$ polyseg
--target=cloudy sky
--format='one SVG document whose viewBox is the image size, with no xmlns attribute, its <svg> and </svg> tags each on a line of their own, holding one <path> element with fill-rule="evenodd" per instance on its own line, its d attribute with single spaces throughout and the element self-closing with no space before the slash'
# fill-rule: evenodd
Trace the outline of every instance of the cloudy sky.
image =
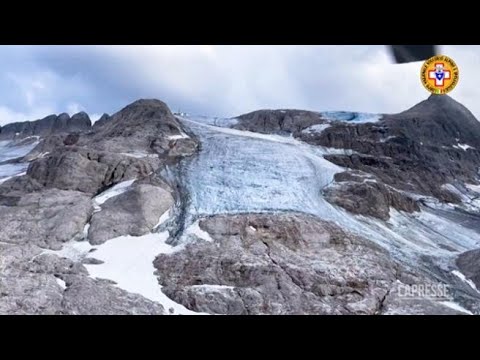
<svg viewBox="0 0 480 360">
<path fill-rule="evenodd" d="M 15 121 L 34 120 L 52 113 L 66 112 L 71 114 L 83 110 L 95 118 L 105 112 L 112 114 L 138 98 L 157 98 L 166 102 L 174 112 L 178 110 L 191 113 L 229 117 L 264 108 L 291 108 L 317 110 L 345 110 L 390 113 L 402 111 L 428 97 L 419 80 L 420 63 L 394 65 L 386 46 L 246 46 L 242 45 L 220 46 L 203 45 L 199 46 L 0 46 L 0 125 Z M 480 46 L 441 46 L 441 52 L 455 59 L 460 70 L 460 82 L 450 96 L 466 105 L 480 120 Z"/>
</svg>

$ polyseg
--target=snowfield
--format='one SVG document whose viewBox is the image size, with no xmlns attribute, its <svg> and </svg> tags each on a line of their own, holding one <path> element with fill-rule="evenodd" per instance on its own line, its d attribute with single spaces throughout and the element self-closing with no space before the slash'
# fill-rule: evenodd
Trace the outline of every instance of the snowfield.
<svg viewBox="0 0 480 360">
<path fill-rule="evenodd" d="M 98 265 L 85 265 L 91 277 L 106 279 L 115 281 L 119 287 L 129 292 L 139 294 L 148 299 L 159 303 L 164 306 L 166 313 L 169 313 L 169 309 L 173 308 L 173 314 L 197 314 L 174 302 L 163 293 L 156 277 L 153 262 L 156 256 L 160 254 L 169 254 L 180 249 L 174 248 L 166 243 L 168 236 L 168 232 L 154 233 L 139 237 L 124 236 L 112 239 L 101 245 L 96 247 L 96 251 L 89 256 L 102 261 L 105 263 Z"/>
</svg>

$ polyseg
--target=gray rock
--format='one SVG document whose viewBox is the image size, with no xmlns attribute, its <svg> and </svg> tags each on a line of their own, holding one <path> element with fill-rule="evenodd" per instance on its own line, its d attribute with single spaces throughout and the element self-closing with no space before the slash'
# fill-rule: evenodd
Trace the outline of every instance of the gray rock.
<svg viewBox="0 0 480 360">
<path fill-rule="evenodd" d="M 191 310 L 227 314 L 374 314 L 379 311 L 382 299 L 399 276 L 399 272 L 407 270 L 395 263 L 385 251 L 369 241 L 344 232 L 335 225 L 304 215 L 281 214 L 277 215 L 252 215 L 218 216 L 202 220 L 199 226 L 214 239 L 214 243 L 201 241 L 186 246 L 185 250 L 169 255 L 159 255 L 153 263 L 158 270 L 159 280 L 165 293 Z"/>
<path fill-rule="evenodd" d="M 63 294 L 62 303 L 62 313 L 70 315 L 163 315 L 165 311 L 162 305 L 153 302 L 138 295 L 129 293 L 106 282 L 99 280 L 94 280 L 87 277 L 74 275 L 66 277 L 67 288 Z"/>
<path fill-rule="evenodd" d="M 0 184 L 0 195 L 6 198 L 17 198 L 22 196 L 25 194 L 40 191 L 45 188 L 40 183 L 28 176 L 19 176 L 8 180 Z"/>
<path fill-rule="evenodd" d="M 63 135 L 51 135 L 53 136 L 48 136 L 42 139 L 38 145 L 29 153 L 23 158 L 23 161 L 30 162 L 47 155 L 53 152 L 58 148 L 64 148 L 64 142 L 67 136 Z"/>
<path fill-rule="evenodd" d="M 41 254 L 42 250 L 33 245 L 8 245 L 0 243 L 0 314 L 29 315 L 57 315 L 61 314 L 76 315 L 157 315 L 165 313 L 162 306 L 138 295 L 129 293 L 116 287 L 107 281 L 90 279 L 87 275 L 85 269 L 81 264 L 50 254 Z"/>
<path fill-rule="evenodd" d="M 263 133 L 296 133 L 310 126 L 323 123 L 324 121 L 318 113 L 300 110 L 262 110 L 249 113 L 238 117 L 238 123 L 232 127 L 237 129 Z"/>
<path fill-rule="evenodd" d="M 109 115 L 105 113 L 93 124 L 93 129 L 96 130 L 100 127 L 102 126 L 111 119 L 110 115 Z"/>
<path fill-rule="evenodd" d="M 179 135 L 183 132 L 181 125 L 173 115 L 167 105 L 159 100 L 138 100 L 123 109 L 96 127 L 94 133 L 81 139 L 80 144 L 88 146 L 93 149 L 118 153 L 129 153 L 133 152 L 167 154 L 171 149 L 172 144 L 168 139 L 170 136 Z M 187 146 L 188 156 L 191 147 Z"/>
<path fill-rule="evenodd" d="M 391 188 L 379 182 L 375 179 L 357 178 L 354 174 L 348 175 L 341 173 L 334 177 L 337 180 L 347 180 L 338 182 L 324 190 L 324 195 L 327 200 L 346 209 L 352 213 L 375 217 L 384 220 L 389 220 L 390 208 L 411 213 L 420 211 L 420 208 L 414 199 Z"/>
<path fill-rule="evenodd" d="M 478 289 L 480 289 L 480 249 L 469 251 L 458 256 L 456 263 L 460 270 L 465 276 L 466 278 L 471 280 L 474 282 Z"/>
<path fill-rule="evenodd" d="M 373 174 L 384 183 L 400 189 L 434 197 L 446 202 L 458 203 L 460 199 L 456 195 L 441 188 L 444 184 L 457 181 L 475 183 L 480 165 L 480 123 L 466 108 L 448 96 L 433 96 L 401 114 L 385 115 L 380 122 L 367 124 L 332 123 L 332 126 L 318 134 L 300 134 L 299 139 L 314 145 L 353 150 L 360 154 L 348 155 L 331 155 L 326 158 L 338 165 Z M 467 150 L 459 149 L 457 144 L 466 144 L 472 147 Z"/>
<path fill-rule="evenodd" d="M 134 184 L 132 189 L 108 200 L 102 206 L 102 210 L 93 214 L 91 221 L 91 225 L 89 229 L 88 238 L 91 244 L 100 244 L 110 239 L 125 235 L 140 236 L 149 233 L 158 223 L 160 218 L 167 210 L 173 206 L 174 200 L 170 192 L 159 187 L 147 184 Z"/>
<path fill-rule="evenodd" d="M 68 114 L 52 115 L 48 116 L 41 120 L 12 123 L 6 125 L 0 128 L 0 140 L 8 140 L 30 136 L 46 136 L 56 134 L 64 134 L 72 132 L 81 132 L 91 130 L 91 121 L 86 113 L 82 112 L 73 116 L 71 119 Z"/>
<path fill-rule="evenodd" d="M 403 284 L 397 281 L 392 287 L 389 293 L 383 300 L 380 314 L 385 315 L 467 315 L 468 313 L 449 307 L 444 302 L 451 303 L 451 301 L 444 301 L 426 298 L 409 298 L 403 296 L 404 290 L 400 290 L 400 288 Z"/>
<path fill-rule="evenodd" d="M 146 158 L 142 159 L 106 152 L 100 152 L 74 147 L 69 147 L 37 160 L 30 165 L 27 171 L 27 175 L 42 185 L 48 188 L 53 188 L 79 191 L 91 194 L 96 194 L 113 185 L 119 182 L 135 178 L 146 176 L 155 171 L 160 165 L 159 159 L 153 158 Z"/>
<path fill-rule="evenodd" d="M 373 123 L 358 123 L 335 121 L 331 122 L 329 127 L 318 133 L 301 131 L 311 125 L 324 123 L 327 119 L 322 119 L 318 113 L 295 111 L 262 110 L 238 117 L 239 121 L 235 128 L 263 133 L 290 133 L 296 138 L 309 144 L 332 148 L 353 150 L 357 154 L 351 155 L 329 155 L 324 158 L 338 165 L 372 174 L 382 182 L 398 189 L 435 197 L 444 202 L 460 203 L 459 196 L 441 188 L 444 184 L 457 181 L 471 183 L 476 183 L 480 166 L 480 124 L 470 111 L 447 95 L 433 96 L 408 110 L 394 115 L 384 115 L 380 121 Z M 465 144 L 471 147 L 466 150 L 460 149 L 457 144 Z"/>
<path fill-rule="evenodd" d="M 16 206 L 0 206 L 0 242 L 21 244 L 32 243 L 42 247 L 57 249 L 65 242 L 81 236 L 84 227 L 90 217 L 93 210 L 89 197 L 79 192 L 55 190 L 47 190 L 26 194 L 17 201 Z"/>
<path fill-rule="evenodd" d="M 94 258 L 85 258 L 82 260 L 82 264 L 96 265 L 100 265 L 104 263 L 105 262 Z"/>
</svg>

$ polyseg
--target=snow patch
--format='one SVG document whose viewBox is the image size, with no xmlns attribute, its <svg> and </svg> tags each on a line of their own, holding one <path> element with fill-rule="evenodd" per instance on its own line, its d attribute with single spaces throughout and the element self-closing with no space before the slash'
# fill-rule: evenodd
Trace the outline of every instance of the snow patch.
<svg viewBox="0 0 480 360">
<path fill-rule="evenodd" d="M 454 302 L 450 301 L 443 301 L 439 303 L 441 304 L 452 309 L 469 315 L 473 315 L 473 313 L 460 305 Z"/>
<path fill-rule="evenodd" d="M 466 277 L 464 274 L 457 270 L 454 270 L 453 272 L 452 270 L 452 274 L 456 276 L 476 291 L 480 293 L 475 284 L 472 280 L 466 278 Z"/>
<path fill-rule="evenodd" d="M 61 280 L 63 279 L 57 278 L 56 277 L 56 281 L 59 286 L 64 290 L 67 288 L 65 281 Z"/>
<path fill-rule="evenodd" d="M 92 277 L 106 279 L 116 282 L 117 286 L 129 292 L 138 294 L 152 301 L 157 302 L 163 305 L 167 314 L 169 308 L 174 308 L 174 314 L 182 314 L 186 315 L 199 314 L 187 309 L 169 298 L 162 292 L 156 276 L 154 274 L 156 270 L 153 265 L 153 261 L 158 254 L 171 254 L 183 248 L 179 247 L 173 247 L 167 244 L 168 232 L 150 234 L 138 237 L 124 236 L 112 239 L 99 246 L 93 255 L 91 256 L 105 263 L 97 265 L 86 264 L 85 266 Z"/>
<path fill-rule="evenodd" d="M 94 206 L 95 210 L 99 209 L 101 206 L 103 204 L 108 200 L 125 192 L 129 190 L 130 186 L 137 180 L 133 179 L 116 184 L 116 185 L 100 194 L 93 199 L 94 203 Z"/>
<path fill-rule="evenodd" d="M 0 179 L 0 184 L 1 184 L 13 178 L 26 175 L 26 172 L 22 172 L 12 176 L 10 176 L 3 178 Z"/>
<path fill-rule="evenodd" d="M 182 132 L 181 134 L 176 135 L 172 135 L 168 137 L 169 140 L 173 140 L 186 139 L 190 137 L 186 134 Z"/>
<path fill-rule="evenodd" d="M 199 289 L 206 292 L 216 292 L 226 290 L 234 290 L 235 288 L 234 286 L 220 285 L 213 285 L 207 284 L 203 284 L 201 285 L 197 285 L 189 286 L 193 289 Z"/>
<path fill-rule="evenodd" d="M 395 138 L 398 136 L 387 136 L 389 137 L 380 140 L 381 143 L 384 143 L 390 141 L 390 140 Z M 423 143 L 420 144 L 423 145 Z"/>
<path fill-rule="evenodd" d="M 306 133 L 313 134 L 311 133 L 318 134 L 319 134 L 328 128 L 331 127 L 331 124 L 318 124 L 311 126 L 303 130 L 302 133 Z"/>
<path fill-rule="evenodd" d="M 154 226 L 153 230 L 157 229 L 159 227 L 163 224 L 169 219 L 171 215 L 170 213 L 170 209 L 160 216 L 158 223 Z"/>
<path fill-rule="evenodd" d="M 90 223 L 88 223 L 84 226 L 83 233 L 83 238 L 84 240 L 88 240 L 88 234 L 90 226 L 91 226 Z"/>
<path fill-rule="evenodd" d="M 480 185 L 466 184 L 464 185 L 470 190 L 475 192 L 480 193 Z"/>
<path fill-rule="evenodd" d="M 453 145 L 453 148 L 465 150 L 463 151 L 467 151 L 469 149 L 475 149 L 475 148 L 467 144 L 460 144 L 460 143 L 456 145 Z"/>
<path fill-rule="evenodd" d="M 132 152 L 128 153 L 120 153 L 120 155 L 128 156 L 129 157 L 141 159 L 144 158 L 157 158 L 158 156 L 158 154 L 145 153 L 141 152 Z"/>
<path fill-rule="evenodd" d="M 75 262 L 81 262 L 89 253 L 93 249 L 95 249 L 89 242 L 85 241 L 76 241 L 72 240 L 64 244 L 61 250 L 52 250 L 48 249 L 44 250 L 41 254 L 52 254 L 69 259 Z"/>
<path fill-rule="evenodd" d="M 205 241 L 210 242 L 214 242 L 209 233 L 201 229 L 199 225 L 199 220 L 195 222 L 187 228 L 186 233 L 188 235 L 193 235 Z"/>
</svg>

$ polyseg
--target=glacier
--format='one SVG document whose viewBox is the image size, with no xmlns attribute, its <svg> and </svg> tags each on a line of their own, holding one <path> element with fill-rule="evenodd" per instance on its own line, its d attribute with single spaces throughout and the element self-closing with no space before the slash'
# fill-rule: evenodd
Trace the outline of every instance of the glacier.
<svg viewBox="0 0 480 360">
<path fill-rule="evenodd" d="M 26 145 L 18 144 L 14 141 L 0 141 L 0 183 L 6 181 L 12 177 L 20 175 L 26 171 L 28 167 L 28 163 L 14 162 L 13 160 L 20 158 L 26 155 L 38 145 L 38 137 L 36 141 Z M 7 162 L 12 161 L 11 164 Z"/>
<path fill-rule="evenodd" d="M 480 247 L 480 234 L 474 229 L 461 226 L 447 213 L 424 207 L 420 213 L 408 214 L 391 209 L 391 219 L 386 222 L 372 218 L 349 213 L 345 210 L 326 201 L 322 194 L 323 189 L 332 184 L 335 174 L 346 170 L 324 159 L 324 155 L 334 153 L 350 153 L 346 150 L 330 149 L 308 145 L 289 136 L 263 134 L 232 129 L 230 119 L 185 116 L 178 119 L 200 139 L 202 145 L 199 154 L 190 159 L 183 160 L 180 172 L 181 181 L 188 195 L 184 229 L 188 229 L 199 218 L 222 214 L 293 212 L 305 213 L 335 223 L 343 228 L 377 243 L 405 262 L 418 264 L 423 255 L 438 257 L 442 266 L 449 267 L 455 254 Z M 346 121 L 353 116 L 353 121 L 374 121 L 380 117 L 362 115 L 356 117 L 349 113 L 334 113 L 329 115 Z"/>
</svg>

